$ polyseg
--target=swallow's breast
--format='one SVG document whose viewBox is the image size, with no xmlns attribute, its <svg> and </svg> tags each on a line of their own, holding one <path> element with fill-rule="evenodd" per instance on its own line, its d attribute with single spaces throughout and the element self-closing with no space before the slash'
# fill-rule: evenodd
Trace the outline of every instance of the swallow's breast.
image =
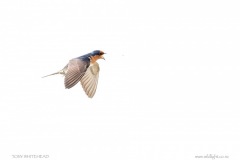
<svg viewBox="0 0 240 160">
<path fill-rule="evenodd" d="M 96 56 L 91 56 L 90 58 L 91 64 L 95 64 L 95 63 L 99 58 L 100 60 L 100 56 L 98 55 L 94 55 Z"/>
</svg>

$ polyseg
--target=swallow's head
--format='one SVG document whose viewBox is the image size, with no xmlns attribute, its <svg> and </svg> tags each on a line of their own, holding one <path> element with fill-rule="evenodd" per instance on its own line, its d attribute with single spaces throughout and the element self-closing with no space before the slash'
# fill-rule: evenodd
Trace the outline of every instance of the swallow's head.
<svg viewBox="0 0 240 160">
<path fill-rule="evenodd" d="M 100 50 L 96 50 L 91 53 L 91 57 L 96 57 L 98 59 L 104 59 L 104 60 L 106 59 L 102 56 L 105 54 L 107 54 Z"/>
</svg>

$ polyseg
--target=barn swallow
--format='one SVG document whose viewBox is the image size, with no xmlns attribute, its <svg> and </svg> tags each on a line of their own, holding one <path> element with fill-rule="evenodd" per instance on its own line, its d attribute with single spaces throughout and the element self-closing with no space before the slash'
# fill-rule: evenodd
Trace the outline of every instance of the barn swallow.
<svg viewBox="0 0 240 160">
<path fill-rule="evenodd" d="M 66 89 L 69 89 L 76 85 L 80 81 L 83 88 L 83 89 L 88 97 L 91 98 L 94 96 L 97 88 L 99 73 L 100 69 L 99 65 L 96 61 L 99 59 L 105 59 L 102 55 L 107 54 L 100 50 L 96 50 L 92 52 L 70 60 L 68 64 L 61 70 L 59 71 L 43 77 L 42 78 L 53 75 L 60 74 L 64 75 L 65 76 L 64 83 Z"/>
</svg>

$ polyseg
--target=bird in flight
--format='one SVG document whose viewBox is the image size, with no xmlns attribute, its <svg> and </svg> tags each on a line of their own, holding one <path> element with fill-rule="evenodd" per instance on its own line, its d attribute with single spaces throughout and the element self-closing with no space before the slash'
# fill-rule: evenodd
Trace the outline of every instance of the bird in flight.
<svg viewBox="0 0 240 160">
<path fill-rule="evenodd" d="M 43 77 L 42 78 L 53 75 L 60 74 L 64 75 L 65 76 L 64 83 L 66 89 L 69 89 L 76 85 L 80 81 L 83 88 L 83 89 L 88 97 L 91 98 L 94 96 L 97 88 L 99 73 L 100 69 L 99 65 L 96 61 L 99 59 L 105 59 L 102 55 L 107 54 L 100 50 L 96 50 L 92 52 L 70 60 L 69 62 L 64 68 L 57 72 Z"/>
</svg>

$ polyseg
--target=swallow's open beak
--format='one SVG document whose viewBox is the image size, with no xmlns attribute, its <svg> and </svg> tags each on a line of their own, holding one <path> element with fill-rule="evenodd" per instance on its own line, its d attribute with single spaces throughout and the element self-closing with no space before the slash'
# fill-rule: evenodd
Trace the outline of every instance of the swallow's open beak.
<svg viewBox="0 0 240 160">
<path fill-rule="evenodd" d="M 102 59 L 106 60 L 105 59 L 102 54 L 101 59 Z"/>
</svg>

